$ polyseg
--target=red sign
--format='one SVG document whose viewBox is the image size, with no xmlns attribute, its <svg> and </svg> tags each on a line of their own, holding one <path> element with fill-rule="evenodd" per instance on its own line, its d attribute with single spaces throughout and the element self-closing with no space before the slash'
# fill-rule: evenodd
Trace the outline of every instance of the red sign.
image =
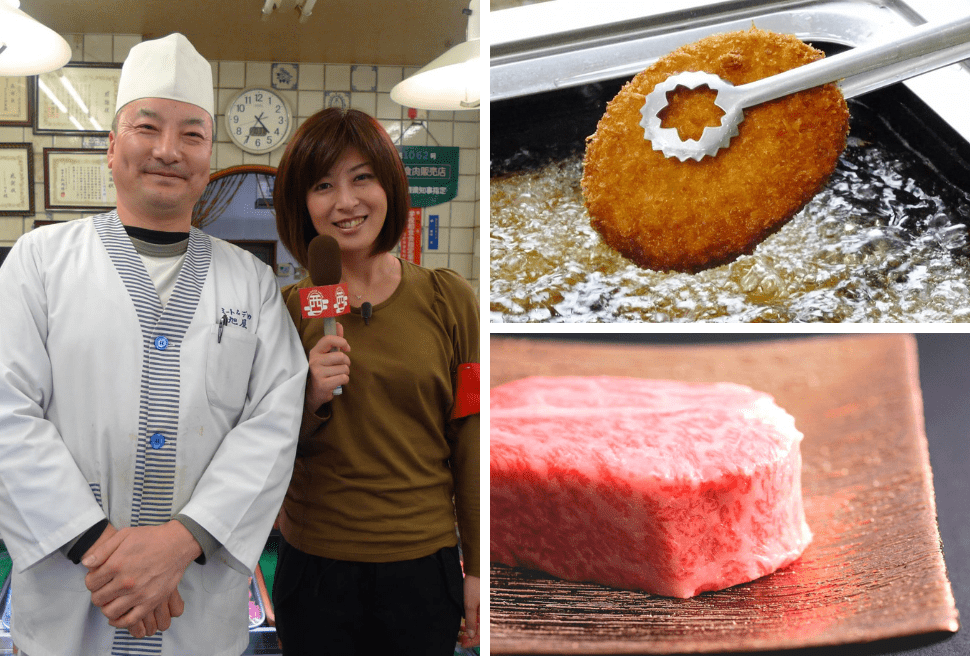
<svg viewBox="0 0 970 656">
<path fill-rule="evenodd" d="M 305 318 L 336 317 L 350 312 L 350 305 L 347 284 L 342 283 L 334 285 L 300 288 L 300 296 L 302 315 Z"/>
<path fill-rule="evenodd" d="M 401 258 L 416 264 L 420 265 L 422 236 L 421 222 L 422 210 L 421 208 L 410 207 L 407 223 L 400 244 L 400 254 Z"/>
</svg>

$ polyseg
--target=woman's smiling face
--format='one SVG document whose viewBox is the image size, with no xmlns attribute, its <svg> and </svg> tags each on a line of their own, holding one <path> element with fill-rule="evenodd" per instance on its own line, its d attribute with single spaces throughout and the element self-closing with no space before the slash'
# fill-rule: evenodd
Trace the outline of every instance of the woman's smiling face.
<svg viewBox="0 0 970 656">
<path fill-rule="evenodd" d="M 384 224 L 387 210 L 387 197 L 370 164 L 354 147 L 348 147 L 329 171 L 307 191 L 306 203 L 311 220 L 318 234 L 334 236 L 343 252 L 361 251 L 369 253 Z"/>
</svg>

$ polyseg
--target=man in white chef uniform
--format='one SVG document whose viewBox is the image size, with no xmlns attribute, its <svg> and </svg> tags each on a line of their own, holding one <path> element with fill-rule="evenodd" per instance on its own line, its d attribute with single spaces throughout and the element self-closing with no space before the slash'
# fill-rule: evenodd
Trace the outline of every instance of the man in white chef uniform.
<svg viewBox="0 0 970 656">
<path fill-rule="evenodd" d="M 108 163 L 117 187 L 117 211 L 32 231 L 18 239 L 0 271 L 0 533 L 12 557 L 12 639 L 29 656 L 88 656 L 124 654 L 239 656 L 248 644 L 248 580 L 276 516 L 292 472 L 306 379 L 306 359 L 272 271 L 250 254 L 190 227 L 191 210 L 207 184 L 213 134 L 213 86 L 210 66 L 180 34 L 133 47 L 121 73 L 115 126 L 109 138 Z"/>
</svg>

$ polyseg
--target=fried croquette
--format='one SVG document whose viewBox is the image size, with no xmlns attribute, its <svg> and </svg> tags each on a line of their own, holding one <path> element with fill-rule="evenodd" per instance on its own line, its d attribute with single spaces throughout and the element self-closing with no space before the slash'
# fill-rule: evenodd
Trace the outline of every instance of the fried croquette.
<svg viewBox="0 0 970 656">
<path fill-rule="evenodd" d="M 725 263 L 747 253 L 791 218 L 826 184 L 846 143 L 849 115 L 845 100 L 835 84 L 817 87 L 746 109 L 738 133 L 728 147 L 698 161 L 667 158 L 644 138 L 640 111 L 646 95 L 672 74 L 697 70 L 712 73 L 737 86 L 818 60 L 825 54 L 791 36 L 754 29 L 711 36 L 673 51 L 633 78 L 609 104 L 593 135 L 587 139 L 582 186 L 584 199 L 592 224 L 607 244 L 641 267 L 652 269 L 694 272 Z M 698 138 L 705 125 L 717 125 L 723 112 L 713 104 L 714 92 L 704 86 L 694 90 L 679 88 L 667 95 L 670 103 L 660 116 L 664 127 L 676 127 L 682 139 Z"/>
</svg>

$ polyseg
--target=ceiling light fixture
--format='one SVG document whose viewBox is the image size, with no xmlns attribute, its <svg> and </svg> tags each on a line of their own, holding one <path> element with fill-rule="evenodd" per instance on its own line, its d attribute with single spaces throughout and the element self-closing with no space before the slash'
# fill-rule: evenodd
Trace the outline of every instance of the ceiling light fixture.
<svg viewBox="0 0 970 656">
<path fill-rule="evenodd" d="M 461 110 L 478 109 L 480 105 L 480 95 L 479 80 L 481 76 L 479 37 L 480 23 L 479 0 L 470 0 L 469 8 L 463 11 L 469 15 L 466 41 L 455 46 L 422 68 L 418 72 L 394 86 L 390 93 L 391 99 L 400 105 L 429 110 Z"/>
<path fill-rule="evenodd" d="M 297 8 L 300 14 L 299 23 L 305 23 L 311 15 L 316 0 L 297 0 Z"/>
<path fill-rule="evenodd" d="M 265 0 L 263 8 L 261 11 L 261 18 L 263 21 L 267 21 L 274 11 L 278 8 L 280 3 L 276 0 Z"/>
<path fill-rule="evenodd" d="M 19 9 L 20 4 L 19 0 L 0 0 L 0 76 L 26 76 L 44 73 L 59 69 L 71 59 L 71 49 L 66 40 Z"/>
<path fill-rule="evenodd" d="M 295 2 L 287 2 L 299 15 L 299 23 L 306 23 L 312 13 L 316 0 L 295 0 Z M 261 13 L 261 17 L 263 21 L 267 21 L 277 10 L 288 11 L 283 9 L 284 0 L 265 0 Z"/>
</svg>

